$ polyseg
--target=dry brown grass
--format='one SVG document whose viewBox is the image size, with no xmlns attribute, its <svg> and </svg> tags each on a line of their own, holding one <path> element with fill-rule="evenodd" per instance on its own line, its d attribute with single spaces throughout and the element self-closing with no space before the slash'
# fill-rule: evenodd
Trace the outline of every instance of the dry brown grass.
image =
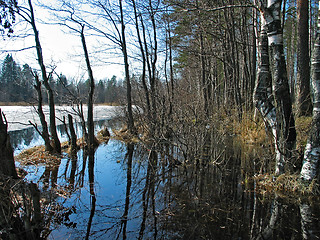
<svg viewBox="0 0 320 240">
<path fill-rule="evenodd" d="M 310 128 L 311 130 L 312 117 L 300 117 L 295 120 L 296 129 L 297 133 L 297 149 L 304 149 L 308 139 Z"/>
<path fill-rule="evenodd" d="M 40 164 L 51 165 L 53 166 L 60 163 L 62 156 L 60 155 L 52 154 L 47 151 L 45 151 L 45 147 L 43 146 L 39 146 L 24 150 L 14 158 L 21 163 L 20 164 L 22 165 L 38 165 Z"/>
<path fill-rule="evenodd" d="M 271 174 L 261 174 L 254 177 L 253 180 L 256 184 L 256 191 L 263 194 L 277 193 L 284 197 L 307 196 L 320 196 L 320 188 L 318 183 L 314 180 L 310 183 L 305 182 L 301 180 L 299 174 L 283 174 L 277 177 Z"/>
</svg>

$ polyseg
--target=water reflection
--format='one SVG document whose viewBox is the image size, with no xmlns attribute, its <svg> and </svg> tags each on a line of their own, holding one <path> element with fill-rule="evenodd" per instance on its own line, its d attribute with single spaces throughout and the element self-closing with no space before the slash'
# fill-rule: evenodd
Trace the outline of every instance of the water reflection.
<svg viewBox="0 0 320 240">
<path fill-rule="evenodd" d="M 46 222 L 50 229 L 49 239 L 303 239 L 319 239 L 320 220 L 319 201 L 290 201 L 283 199 L 278 195 L 266 197 L 255 193 L 251 184 L 245 184 L 247 176 L 261 168 L 256 164 L 254 153 L 244 153 L 242 148 L 229 136 L 220 136 L 213 132 L 208 132 L 198 138 L 194 148 L 177 146 L 166 144 L 145 146 L 141 144 L 125 144 L 113 139 L 101 145 L 93 152 L 80 151 L 75 155 L 64 158 L 54 166 L 38 166 L 38 171 L 28 178 L 37 179 L 43 196 L 47 196 L 45 205 Z"/>
<path fill-rule="evenodd" d="M 89 159 L 88 164 L 88 173 L 89 179 L 90 205 L 90 215 L 88 221 L 86 235 L 85 239 L 89 239 L 92 223 L 93 218 L 95 213 L 96 205 L 96 199 L 94 187 L 95 187 L 94 173 L 94 154 L 95 150 L 94 149 L 90 149 L 88 159 Z"/>
<path fill-rule="evenodd" d="M 10 131 L 9 133 L 12 146 L 14 150 L 15 155 L 19 153 L 24 149 L 44 144 L 43 140 L 39 133 L 32 127 L 21 130 Z M 57 126 L 57 130 L 59 138 L 60 138 L 61 142 L 68 141 L 68 136 L 66 128 L 69 125 L 63 125 L 63 124 Z M 95 132 L 97 132 L 103 128 L 104 126 L 109 125 L 107 126 L 118 124 L 116 121 L 108 120 L 98 120 L 100 121 L 95 121 Z M 82 137 L 82 127 L 80 123 L 79 122 L 75 122 L 74 124 L 75 132 L 78 138 Z"/>
</svg>

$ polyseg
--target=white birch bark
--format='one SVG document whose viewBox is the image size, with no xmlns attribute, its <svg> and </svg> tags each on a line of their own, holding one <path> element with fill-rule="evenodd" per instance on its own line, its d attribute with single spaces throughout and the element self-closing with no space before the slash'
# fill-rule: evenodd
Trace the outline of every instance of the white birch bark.
<svg viewBox="0 0 320 240">
<path fill-rule="evenodd" d="M 283 31 L 280 17 L 282 1 L 280 0 L 267 0 L 267 8 L 262 0 L 258 0 L 257 4 L 260 9 L 262 18 L 265 20 L 268 39 L 268 44 L 270 55 L 270 64 L 272 75 L 272 91 L 274 98 L 274 105 L 275 109 L 274 111 L 276 118 L 275 122 L 271 125 L 275 143 L 276 155 L 276 160 L 275 173 L 278 175 L 284 172 L 285 164 L 291 158 L 291 152 L 295 146 L 296 134 L 292 109 L 292 105 L 286 69 L 286 64 L 283 45 Z"/>
<path fill-rule="evenodd" d="M 266 125 L 271 129 L 274 140 L 275 145 L 275 149 L 276 159 L 281 159 L 281 154 L 278 147 L 277 140 L 277 126 L 276 111 L 275 107 L 273 103 L 272 86 L 272 78 L 270 69 L 269 64 L 269 53 L 267 31 L 266 26 L 266 22 L 262 14 L 261 16 L 261 27 L 260 38 L 258 46 L 258 60 L 259 58 L 257 73 L 257 78 L 254 93 L 254 102 L 255 106 L 261 114 Z"/>
<path fill-rule="evenodd" d="M 299 207 L 300 208 L 301 222 L 301 230 L 303 239 L 318 239 L 316 235 L 320 232 L 319 231 L 316 226 L 317 226 L 317 220 L 314 218 L 312 209 L 309 203 L 301 203 Z"/>
<path fill-rule="evenodd" d="M 314 179 L 314 178 L 318 176 L 319 172 L 320 145 L 320 86 L 320 16 L 319 14 L 318 19 L 317 34 L 314 46 L 312 59 L 311 63 L 312 73 L 312 78 L 313 100 L 313 113 L 312 126 L 308 142 L 305 149 L 304 158 L 302 167 L 300 175 L 303 180 L 310 181 Z"/>
</svg>

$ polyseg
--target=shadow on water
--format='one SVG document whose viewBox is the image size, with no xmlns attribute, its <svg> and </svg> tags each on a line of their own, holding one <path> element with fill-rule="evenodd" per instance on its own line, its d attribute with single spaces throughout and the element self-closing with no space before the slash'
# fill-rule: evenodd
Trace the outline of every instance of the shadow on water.
<svg viewBox="0 0 320 240">
<path fill-rule="evenodd" d="M 207 132 L 191 145 L 175 146 L 167 144 L 144 146 L 140 144 L 127 144 L 111 139 L 91 153 L 81 150 L 76 155 L 64 158 L 54 166 L 37 166 L 37 170 L 30 173 L 25 177 L 38 183 L 42 195 L 44 220 L 48 231 L 42 234 L 49 239 L 320 239 L 319 201 L 292 201 L 283 199 L 279 196 L 262 196 L 253 191 L 253 184 L 247 184 L 247 176 L 256 174 L 264 163 L 258 162 L 254 152 L 262 150 L 246 151 L 230 136 Z"/>
</svg>

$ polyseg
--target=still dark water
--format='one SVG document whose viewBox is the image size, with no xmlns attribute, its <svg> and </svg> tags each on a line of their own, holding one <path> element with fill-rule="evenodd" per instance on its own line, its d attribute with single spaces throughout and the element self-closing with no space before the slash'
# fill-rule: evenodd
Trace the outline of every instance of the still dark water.
<svg viewBox="0 0 320 240">
<path fill-rule="evenodd" d="M 113 139 L 99 146 L 93 154 L 87 154 L 80 149 L 76 157 L 71 158 L 66 155 L 59 164 L 52 166 L 28 166 L 23 168 L 28 172 L 26 179 L 37 183 L 41 191 L 43 202 L 44 221 L 49 230 L 46 234 L 49 239 L 243 239 L 320 239 L 320 206 L 318 201 L 306 200 L 295 201 L 282 198 L 278 195 L 264 196 L 254 193 L 254 183 L 248 181 L 248 176 L 255 174 L 256 153 L 263 150 L 245 150 L 230 137 L 226 136 L 217 138 L 205 136 L 204 142 L 210 142 L 200 147 L 196 147 L 195 155 L 185 155 L 181 147 L 163 144 L 157 145 L 126 144 Z M 22 149 L 38 143 L 37 136 L 31 128 L 21 131 L 11 132 L 11 137 L 17 153 Z M 96 131 L 106 124 L 110 128 L 116 125 L 111 121 L 101 121 L 96 124 Z M 59 136 L 65 136 L 61 127 Z M 201 149 L 201 153 L 197 154 L 197 149 Z"/>
</svg>

